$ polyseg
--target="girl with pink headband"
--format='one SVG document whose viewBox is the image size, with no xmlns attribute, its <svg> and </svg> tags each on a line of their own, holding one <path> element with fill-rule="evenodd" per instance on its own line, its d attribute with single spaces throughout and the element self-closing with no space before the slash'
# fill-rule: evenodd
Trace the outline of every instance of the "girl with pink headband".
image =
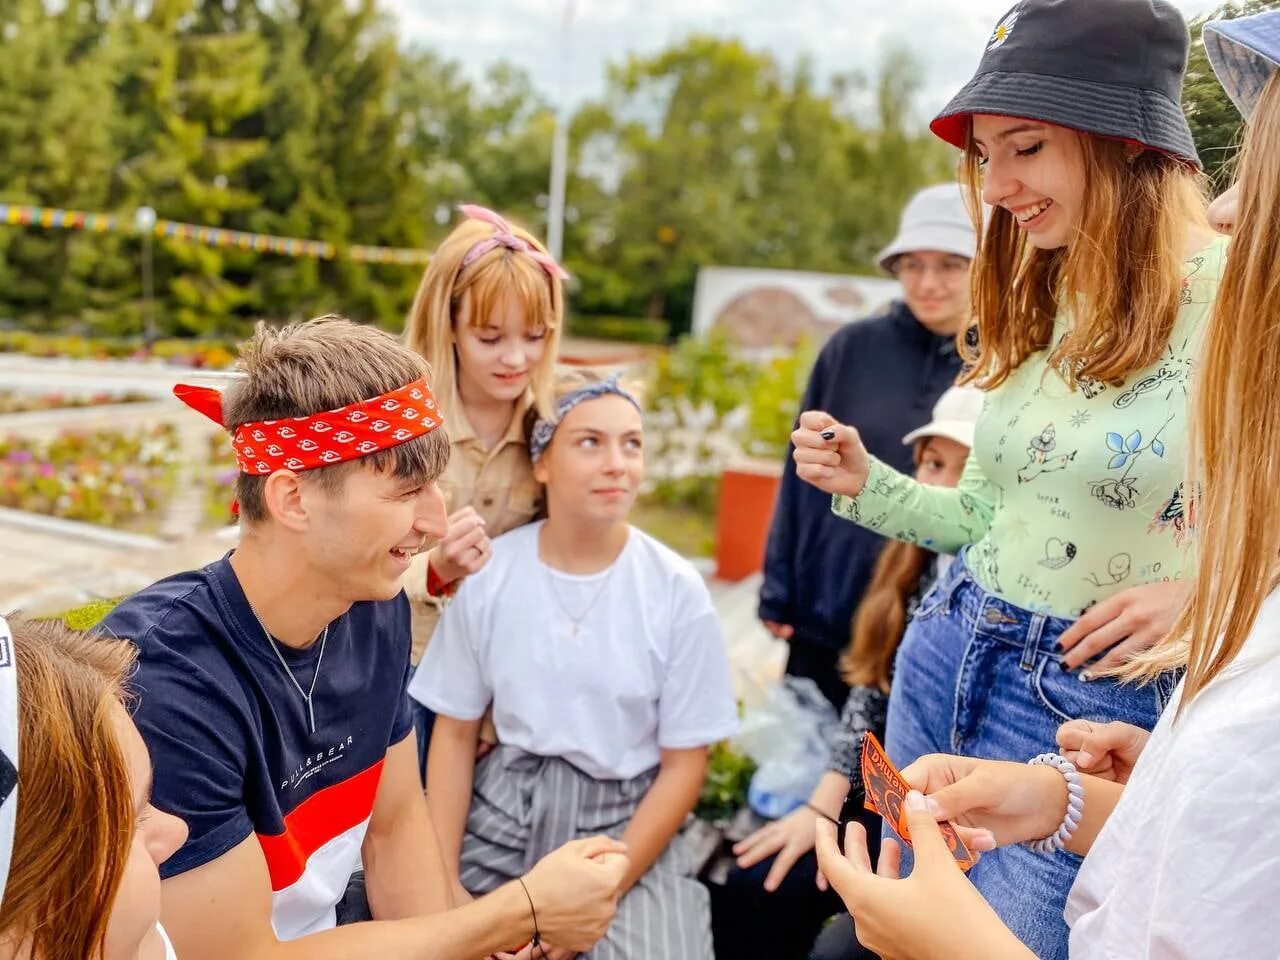
<svg viewBox="0 0 1280 960">
<path fill-rule="evenodd" d="M 490 560 L 490 539 L 532 520 L 543 510 L 543 490 L 532 473 L 527 431 L 534 417 L 553 417 L 555 364 L 564 314 L 563 282 L 568 276 L 533 235 L 482 206 L 460 205 L 464 219 L 439 246 L 423 276 L 406 325 L 406 342 L 426 358 L 432 369 L 432 381 L 449 425 L 452 457 L 439 483 L 451 515 L 448 534 L 412 566 L 405 584 L 414 609 L 413 662 L 420 660 L 443 606 L 464 577 L 481 569 Z M 424 757 L 431 719 L 425 712 L 420 718 L 419 741 Z"/>
</svg>

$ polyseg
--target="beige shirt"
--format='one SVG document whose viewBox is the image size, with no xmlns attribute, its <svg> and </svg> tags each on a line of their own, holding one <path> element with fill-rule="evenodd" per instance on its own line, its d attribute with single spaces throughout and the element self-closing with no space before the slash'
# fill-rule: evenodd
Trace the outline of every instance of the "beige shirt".
<svg viewBox="0 0 1280 960">
<path fill-rule="evenodd" d="M 486 450 L 468 420 L 456 391 L 445 409 L 446 425 L 451 441 L 451 453 L 447 469 L 438 482 L 450 514 L 469 505 L 485 520 L 488 537 L 493 538 L 531 521 L 544 510 L 544 490 L 534 477 L 525 435 L 524 422 L 532 399 L 528 396 L 518 404 L 506 432 L 492 448 Z M 405 587 L 413 612 L 413 663 L 417 663 L 426 647 L 440 614 L 441 600 L 426 596 L 427 554 L 423 553 L 416 557 L 405 579 Z"/>
</svg>

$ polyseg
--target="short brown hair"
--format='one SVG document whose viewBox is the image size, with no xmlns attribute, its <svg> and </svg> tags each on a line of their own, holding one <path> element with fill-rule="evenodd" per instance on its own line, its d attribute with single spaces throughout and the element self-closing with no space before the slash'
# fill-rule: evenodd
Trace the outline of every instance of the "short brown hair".
<svg viewBox="0 0 1280 960">
<path fill-rule="evenodd" d="M 237 368 L 246 375 L 226 390 L 223 402 L 224 423 L 230 431 L 247 422 L 305 416 L 369 399 L 429 375 L 429 368 L 424 359 L 386 332 L 330 314 L 316 319 L 275 328 L 260 322 L 252 338 L 242 345 Z M 424 483 L 437 479 L 444 470 L 450 453 L 446 431 L 438 430 L 357 460 L 312 469 L 304 473 L 330 492 L 340 490 L 351 470 L 366 466 L 378 472 L 389 471 L 398 479 Z M 266 477 L 239 474 L 236 490 L 242 518 L 251 523 L 265 521 L 267 514 L 263 493 Z"/>
<path fill-rule="evenodd" d="M 113 724 L 134 659 L 133 645 L 124 641 L 88 637 L 51 620 L 39 622 L 9 617 L 18 682 L 20 767 L 16 834 L 9 877 L 0 913 L 0 938 L 28 946 L 33 958 L 100 957 L 112 908 L 127 863 L 136 817 L 128 761 Z"/>
</svg>

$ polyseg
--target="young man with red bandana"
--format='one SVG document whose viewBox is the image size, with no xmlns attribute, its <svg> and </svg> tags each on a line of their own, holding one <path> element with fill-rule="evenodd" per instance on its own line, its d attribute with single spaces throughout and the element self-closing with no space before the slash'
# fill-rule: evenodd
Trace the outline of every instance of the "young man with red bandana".
<svg viewBox="0 0 1280 960">
<path fill-rule="evenodd" d="M 622 845 L 602 837 L 567 845 L 537 864 L 527 875 L 474 903 L 455 909 L 417 775 L 415 739 L 405 685 L 409 668 L 410 616 L 400 581 L 413 555 L 446 530 L 445 506 L 435 484 L 450 450 L 421 358 L 384 333 L 333 317 L 273 330 L 262 326 L 242 350 L 240 378 L 224 393 L 180 385 L 179 398 L 229 429 L 241 472 L 236 486 L 242 532 L 239 548 L 214 564 L 161 581 L 125 601 L 104 620 L 101 630 L 133 640 L 138 648 L 136 720 L 155 762 L 153 804 L 187 821 L 191 837 L 163 868 L 164 921 L 182 960 L 376 957 L 380 960 L 472 958 L 546 939 L 585 950 L 607 929 L 627 863 Z M 371 921 L 340 926 L 338 912 L 352 874 L 363 866 Z"/>
</svg>

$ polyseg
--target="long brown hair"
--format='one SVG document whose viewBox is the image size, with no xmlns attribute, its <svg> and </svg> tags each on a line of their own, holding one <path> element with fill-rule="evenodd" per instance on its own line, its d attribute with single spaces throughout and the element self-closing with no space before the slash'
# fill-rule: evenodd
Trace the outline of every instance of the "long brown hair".
<svg viewBox="0 0 1280 960">
<path fill-rule="evenodd" d="M 545 331 L 545 349 L 542 360 L 532 375 L 533 404 L 543 418 L 553 417 L 555 366 L 564 314 L 563 285 L 530 258 L 498 245 L 463 268 L 462 261 L 475 244 L 493 235 L 494 227 L 486 221 L 468 219 L 459 224 L 439 246 L 425 271 L 412 304 L 405 331 L 405 342 L 425 358 L 432 369 L 432 386 L 441 403 L 449 403 L 456 379 L 456 367 L 454 327 L 464 298 L 469 300 L 471 324 L 478 327 L 509 297 L 513 295 L 523 308 L 529 329 Z M 544 255 L 547 249 L 529 232 L 512 224 L 513 233 Z"/>
<path fill-rule="evenodd" d="M 844 681 L 851 686 L 876 686 L 886 693 L 890 690 L 892 663 L 908 622 L 908 603 L 919 589 L 921 577 L 934 554 L 924 548 L 903 541 L 891 540 L 882 548 L 853 620 L 850 642 L 840 658 L 838 666 Z M 918 468 L 928 437 L 921 437 L 914 445 L 913 458 Z"/>
<path fill-rule="evenodd" d="M 1163 353 L 1179 311 L 1188 231 L 1204 221 L 1205 201 L 1201 178 L 1183 162 L 1149 149 L 1134 156 L 1126 143 L 1078 132 L 1084 163 L 1084 204 L 1076 239 L 1066 247 L 1050 250 L 1035 249 L 1008 210 L 994 206 L 981 238 L 972 281 L 976 338 L 962 334 L 959 347 L 967 365 L 958 382 L 975 382 L 987 389 L 1000 385 L 1030 354 L 1052 346 L 1049 365 L 1064 372 L 1069 383 L 1086 378 L 1112 382 L 1150 365 Z M 971 210 L 980 228 L 982 167 L 971 129 L 963 163 Z M 1050 344 L 1055 318 L 1063 309 L 1071 311 L 1073 323 L 1064 340 Z"/>
<path fill-rule="evenodd" d="M 127 760 L 114 727 L 134 655 L 128 642 L 85 637 L 58 624 L 9 618 L 17 669 L 19 712 L 19 773 L 16 833 L 9 876 L 0 913 L 0 938 L 28 949 L 33 960 L 101 957 L 111 911 L 129 856 L 136 816 Z"/>
<path fill-rule="evenodd" d="M 933 554 L 915 544 L 894 540 L 885 545 L 878 557 L 871 580 L 859 606 L 853 622 L 851 642 L 841 656 L 839 666 L 844 681 L 851 686 L 878 686 L 884 693 L 889 693 L 893 661 L 908 622 L 908 602 L 919 588 L 921 578 Z"/>
<path fill-rule="evenodd" d="M 1273 74 L 1246 129 L 1239 170 L 1239 211 L 1232 245 L 1202 350 L 1190 431 L 1192 479 L 1185 485 L 1195 510 L 1196 564 L 1194 591 L 1169 636 L 1148 654 L 1135 660 L 1124 673 L 1127 678 L 1149 679 L 1170 668 L 1187 664 L 1181 710 L 1238 655 L 1258 617 L 1262 603 L 1275 586 L 1280 565 L 1280 383 L 1280 208 L 1280 75 Z"/>
</svg>

